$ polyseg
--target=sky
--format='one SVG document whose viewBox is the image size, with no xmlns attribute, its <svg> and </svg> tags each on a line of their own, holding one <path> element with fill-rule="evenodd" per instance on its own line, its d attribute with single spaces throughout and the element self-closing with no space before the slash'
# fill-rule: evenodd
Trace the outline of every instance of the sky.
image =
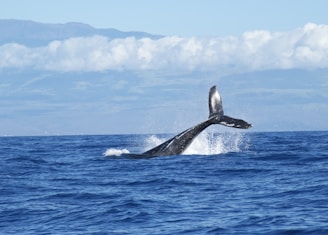
<svg viewBox="0 0 328 235">
<path fill-rule="evenodd" d="M 112 39 L 99 35 L 51 41 L 46 45 L 34 47 L 13 43 L 0 45 L 0 135 L 124 134 L 133 133 L 176 133 L 207 118 L 207 94 L 209 87 L 216 83 L 223 98 L 224 110 L 230 116 L 244 119 L 253 124 L 252 131 L 328 130 L 326 119 L 328 113 L 328 17 L 325 11 L 326 1 L 200 1 L 96 1 L 40 1 L 32 0 L 28 1 L 4 0 L 0 9 L 1 19 L 31 20 L 44 23 L 82 22 L 98 28 L 113 28 L 125 31 L 141 31 L 164 36 L 160 38 L 128 38 Z"/>
<path fill-rule="evenodd" d="M 328 20 L 326 9 L 328 3 L 324 0 L 278 0 L 274 1 L 252 0 L 245 1 L 241 0 L 206 0 L 202 1 L 196 0 L 161 0 L 157 1 L 149 0 L 140 0 L 136 1 L 130 0 L 87 0 L 83 1 L 77 0 L 58 0 L 54 1 L 32 0 L 27 1 L 15 0 L 1 0 L 0 15 L 2 19 L 21 19 L 49 23 L 83 22 L 98 28 L 116 28 L 125 31 L 143 31 L 155 34 L 181 36 L 185 37 L 196 36 L 216 36 L 239 35 L 247 31 L 260 30 L 285 31 L 300 27 L 308 23 L 325 24 Z"/>
</svg>

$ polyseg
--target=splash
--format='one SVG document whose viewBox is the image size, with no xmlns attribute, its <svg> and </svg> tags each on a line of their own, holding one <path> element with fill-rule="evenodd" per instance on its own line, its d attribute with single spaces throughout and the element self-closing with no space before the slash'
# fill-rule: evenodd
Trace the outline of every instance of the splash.
<svg viewBox="0 0 328 235">
<path fill-rule="evenodd" d="M 240 132 L 232 132 L 220 134 L 203 131 L 199 136 L 195 138 L 191 145 L 185 150 L 183 154 L 190 155 L 196 154 L 197 155 L 211 155 L 227 153 L 232 152 L 241 152 L 245 148 L 247 140 L 244 138 L 244 134 Z"/>
<path fill-rule="evenodd" d="M 240 152 L 247 149 L 248 144 L 248 140 L 242 132 L 232 132 L 219 134 L 211 132 L 205 130 L 195 138 L 191 145 L 182 153 L 185 155 L 213 155 L 226 153 L 233 152 Z M 144 147 L 143 151 L 146 151 L 159 145 L 167 140 L 169 138 L 161 138 L 155 135 L 149 135 L 144 141 Z M 102 154 L 107 157 L 114 156 L 120 156 L 123 154 L 128 154 L 131 152 L 126 149 L 121 149 L 109 148 Z"/>
<path fill-rule="evenodd" d="M 119 149 L 112 148 L 108 149 L 102 154 L 107 157 L 112 156 L 121 156 L 122 154 L 126 154 L 130 153 L 129 150 L 125 149 Z"/>
<path fill-rule="evenodd" d="M 149 136 L 145 139 L 144 144 L 145 148 L 144 146 L 144 151 L 146 151 L 159 145 L 167 140 L 168 139 L 162 138 L 160 138 L 155 135 L 150 135 L 152 136 Z"/>
<path fill-rule="evenodd" d="M 205 130 L 198 136 L 194 140 L 190 146 L 184 151 L 183 155 L 212 155 L 233 152 L 240 152 L 247 148 L 248 140 L 244 136 L 243 132 L 232 132 L 220 134 L 209 132 Z M 145 151 L 150 149 L 162 143 L 168 139 L 160 138 L 155 135 L 151 135 L 145 139 Z"/>
</svg>

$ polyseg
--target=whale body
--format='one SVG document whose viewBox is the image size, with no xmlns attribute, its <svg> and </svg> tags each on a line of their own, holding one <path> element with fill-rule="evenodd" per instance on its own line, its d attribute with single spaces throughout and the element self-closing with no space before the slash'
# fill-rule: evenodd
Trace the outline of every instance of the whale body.
<svg viewBox="0 0 328 235">
<path fill-rule="evenodd" d="M 199 134 L 205 129 L 209 126 L 215 124 L 220 124 L 229 127 L 244 129 L 252 128 L 252 125 L 243 120 L 234 118 L 224 115 L 222 104 L 222 100 L 220 95 L 216 88 L 216 86 L 212 86 L 209 91 L 208 106 L 209 104 L 209 115 L 208 119 L 180 133 L 172 138 L 157 146 L 137 156 L 148 157 L 164 156 L 173 155 L 178 155 L 183 153 L 186 149 Z"/>
</svg>

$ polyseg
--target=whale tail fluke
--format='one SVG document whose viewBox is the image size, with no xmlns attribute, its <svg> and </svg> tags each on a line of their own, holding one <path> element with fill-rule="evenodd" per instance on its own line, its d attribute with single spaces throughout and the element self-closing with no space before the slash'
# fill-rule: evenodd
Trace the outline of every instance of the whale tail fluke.
<svg viewBox="0 0 328 235">
<path fill-rule="evenodd" d="M 209 104 L 209 119 L 213 118 L 214 117 L 219 117 L 223 116 L 224 112 L 223 113 L 222 101 L 221 97 L 217 90 L 215 85 L 210 88 L 209 95 L 208 106 Z"/>
<path fill-rule="evenodd" d="M 222 105 L 222 101 L 221 97 L 216 88 L 216 86 L 212 86 L 210 89 L 209 94 L 209 102 L 208 100 L 209 106 L 209 117 L 213 122 L 213 124 L 220 124 L 225 126 L 243 129 L 247 129 L 251 127 L 252 127 L 252 125 L 243 120 L 239 119 L 237 119 L 227 116 L 224 115 L 224 113 Z"/>
<path fill-rule="evenodd" d="M 222 116 L 219 122 L 217 123 L 225 126 L 232 127 L 242 129 L 247 129 L 252 127 L 252 125 L 241 119 L 237 119 L 227 116 L 223 115 L 225 116 Z"/>
<path fill-rule="evenodd" d="M 160 156 L 175 155 L 183 153 L 187 147 L 191 144 L 194 139 L 198 135 L 209 126 L 213 124 L 219 124 L 224 125 L 230 127 L 246 129 L 251 127 L 252 125 L 242 120 L 233 118 L 228 116 L 225 116 L 223 110 L 222 105 L 222 101 L 220 95 L 216 89 L 216 86 L 213 86 L 209 92 L 209 116 L 208 120 L 206 120 L 182 132 L 161 144 L 147 151 L 140 155 L 134 155 L 133 157 L 139 158 L 143 157 L 148 158 L 156 156 Z"/>
</svg>

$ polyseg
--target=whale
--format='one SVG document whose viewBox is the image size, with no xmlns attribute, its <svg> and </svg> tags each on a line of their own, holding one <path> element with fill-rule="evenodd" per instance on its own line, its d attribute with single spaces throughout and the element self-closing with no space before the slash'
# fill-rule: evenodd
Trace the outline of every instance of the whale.
<svg viewBox="0 0 328 235">
<path fill-rule="evenodd" d="M 240 119 L 233 118 L 224 114 L 221 97 L 215 85 L 210 88 L 208 98 L 209 114 L 208 119 L 180 133 L 161 144 L 141 154 L 130 154 L 130 157 L 139 158 L 148 158 L 162 156 L 179 155 L 183 153 L 190 145 L 197 136 L 204 130 L 208 127 L 214 124 L 218 124 L 230 127 L 242 129 L 247 129 L 252 127 L 252 124 Z"/>
</svg>

